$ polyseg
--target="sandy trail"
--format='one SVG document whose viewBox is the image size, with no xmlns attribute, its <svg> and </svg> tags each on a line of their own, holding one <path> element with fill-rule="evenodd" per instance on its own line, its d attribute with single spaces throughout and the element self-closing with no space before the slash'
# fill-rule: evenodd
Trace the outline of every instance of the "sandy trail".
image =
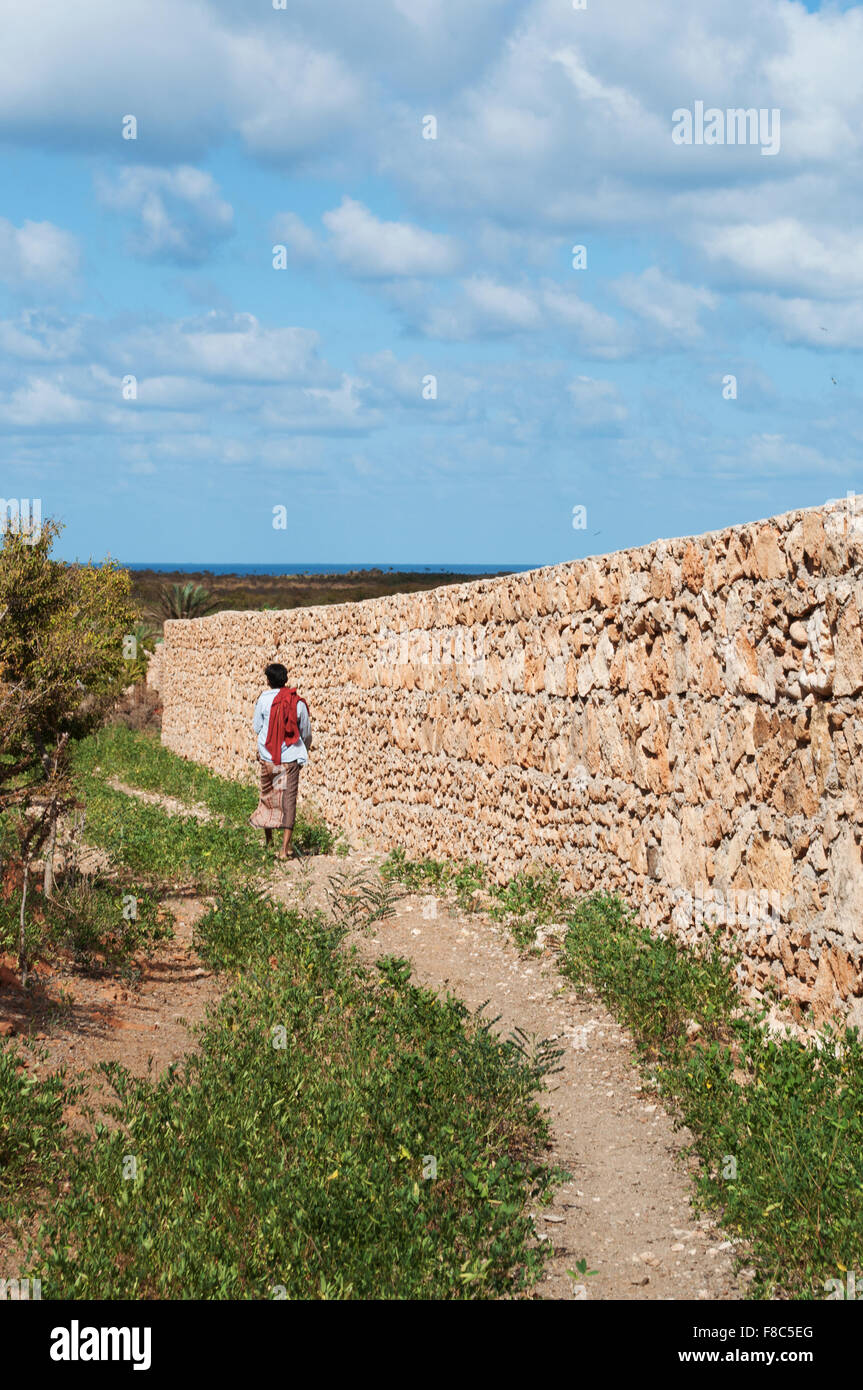
<svg viewBox="0 0 863 1390">
<path fill-rule="evenodd" d="M 378 924 L 371 935 L 352 934 L 359 957 L 368 964 L 389 953 L 410 959 L 415 983 L 457 995 L 473 1010 L 487 1003 L 486 1016 L 500 1016 L 496 1028 L 505 1036 L 519 1028 L 538 1040 L 555 1039 L 564 1052 L 545 1098 L 553 1128 L 552 1160 L 573 1175 L 557 1192 L 552 1205 L 537 1212 L 536 1226 L 551 1240 L 555 1251 L 538 1292 L 542 1298 L 718 1300 L 744 1297 L 746 1280 L 734 1274 L 734 1249 L 712 1220 L 694 1215 L 685 1158 L 686 1132 L 678 1132 L 655 1097 L 643 1092 L 631 1040 L 598 999 L 577 991 L 561 975 L 551 949 L 538 956 L 521 953 L 497 923 L 439 901 L 409 895 L 399 901 L 395 916 Z M 311 859 L 280 866 L 273 877 L 273 895 L 288 904 L 326 906 L 326 885 L 335 868 L 333 859 Z M 341 867 L 374 870 L 383 857 L 368 847 L 351 853 Z M 583 1257 L 596 1275 L 574 1281 L 567 1272 Z"/>
</svg>

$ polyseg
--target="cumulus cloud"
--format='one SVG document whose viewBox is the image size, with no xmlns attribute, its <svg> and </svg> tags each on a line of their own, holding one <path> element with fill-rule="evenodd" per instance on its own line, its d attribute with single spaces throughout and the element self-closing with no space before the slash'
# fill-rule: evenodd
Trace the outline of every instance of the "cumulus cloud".
<svg viewBox="0 0 863 1390">
<path fill-rule="evenodd" d="M 130 250 L 144 259 L 171 262 L 182 265 L 196 265 L 206 260 L 214 246 L 231 234 L 233 227 L 233 209 L 220 195 L 217 184 L 209 173 L 187 165 L 174 168 L 140 167 L 123 169 L 111 178 L 103 174 L 97 178 L 97 190 L 103 203 L 111 209 L 132 216 L 136 227 L 130 238 Z"/>
<path fill-rule="evenodd" d="M 218 385 L 195 378 L 177 376 L 144 376 L 137 381 L 137 391 L 134 410 L 137 414 L 156 409 L 162 411 L 186 411 L 202 409 L 218 409 L 225 404 L 222 391 Z M 113 398 L 120 401 L 122 389 L 122 378 L 97 373 L 98 378 L 109 388 Z M 126 415 L 130 414 L 127 408 Z"/>
<path fill-rule="evenodd" d="M 367 329 L 371 356 L 333 370 L 314 331 L 315 299 L 307 298 L 308 326 L 281 326 L 232 311 L 244 278 L 184 276 L 189 293 L 220 312 L 186 320 L 14 318 L 0 324 L 0 417 L 6 434 L 40 429 L 113 431 L 131 451 L 136 430 L 146 435 L 136 464 L 211 457 L 224 466 L 251 467 L 297 437 L 357 434 L 395 422 L 413 429 L 414 450 L 392 442 L 389 458 L 428 459 L 429 476 L 514 475 L 559 444 L 565 471 L 571 436 L 596 435 L 587 457 L 626 463 L 631 477 L 691 470 L 694 453 L 723 470 L 742 460 L 746 475 L 817 477 L 824 457 L 844 457 L 839 429 L 808 432 L 799 393 L 755 400 L 741 373 L 741 408 L 723 406 L 717 383 L 725 369 L 743 373 L 736 350 L 743 330 L 766 328 L 785 343 L 840 350 L 863 347 L 863 266 L 856 236 L 863 207 L 859 170 L 863 156 L 863 9 L 841 3 L 810 12 L 799 0 L 727 0 L 720 6 L 622 0 L 579 14 L 564 0 L 385 0 L 365 8 L 350 0 L 291 0 L 287 13 L 220 0 L 150 0 L 119 8 L 110 0 L 6 0 L 0 66 L 0 136 L 5 142 L 99 155 L 101 196 L 127 222 L 135 255 L 193 269 L 232 232 L 230 198 L 250 216 L 247 269 L 266 226 L 296 264 L 355 279 L 379 301 Z M 775 160 L 748 148 L 674 146 L 670 113 L 697 100 L 716 106 L 781 107 L 783 148 Z M 74 279 L 78 247 L 58 226 L 0 223 L 0 277 L 33 296 Z M 329 210 L 318 224 L 255 173 L 252 199 L 243 184 L 244 156 L 276 169 L 325 176 Z M 640 392 L 637 358 L 685 344 L 685 420 L 667 394 Z M 385 354 L 382 305 L 415 340 L 410 358 Z M 345 300 L 343 354 L 361 327 L 353 286 Z M 138 376 L 140 399 L 128 411 L 116 399 L 125 372 Z M 193 163 L 226 150 L 221 188 Z M 568 265 L 573 242 L 589 246 L 590 274 L 574 275 Z M 417 383 L 429 370 L 440 377 L 438 400 L 422 402 Z M 138 118 L 138 143 L 123 143 L 120 123 L 127 112 Z M 619 248 L 636 238 L 648 259 L 622 263 Z M 146 271 L 127 278 L 131 296 L 154 284 Z M 437 117 L 438 139 L 421 138 L 426 113 Z M 477 351 L 437 350 L 440 342 L 482 345 Z M 841 395 L 827 382 L 831 410 Z"/>
<path fill-rule="evenodd" d="M 818 298 L 846 297 L 849 292 L 863 294 L 863 239 L 858 231 L 848 232 L 837 229 L 813 230 L 796 218 L 787 217 L 759 224 L 745 222 L 706 231 L 703 237 L 704 250 L 710 258 L 726 262 L 742 273 L 748 283 Z"/>
<path fill-rule="evenodd" d="M 698 319 L 699 311 L 705 309 L 714 310 L 718 304 L 717 296 L 707 289 L 691 286 L 667 276 L 657 267 L 650 267 L 639 275 L 627 274 L 617 279 L 612 286 L 619 301 L 628 309 L 660 330 L 663 334 L 679 343 L 689 343 L 702 336 L 703 331 Z"/>
<path fill-rule="evenodd" d="M 0 218 L 0 280 L 14 289 L 37 290 L 54 290 L 68 286 L 75 276 L 79 263 L 78 242 L 74 236 L 48 221 L 25 221 L 19 228 L 5 218 Z"/>
<path fill-rule="evenodd" d="M 338 386 L 331 388 L 305 387 L 291 392 L 274 402 L 267 402 L 261 413 L 261 423 L 270 430 L 288 430 L 308 435 L 322 434 L 347 435 L 364 434 L 383 423 L 381 415 L 366 406 L 360 388 L 362 384 L 359 379 L 345 374 Z"/>
<path fill-rule="evenodd" d="M 129 371 L 149 371 L 199 376 L 205 379 L 229 382 L 324 382 L 331 373 L 318 355 L 319 337 L 314 331 L 298 327 L 267 328 L 252 314 L 243 313 L 228 315 L 213 312 L 199 319 L 178 321 L 132 329 L 117 345 L 117 352 Z"/>
<path fill-rule="evenodd" d="M 279 163 L 300 162 L 327 151 L 336 143 L 350 143 L 358 112 L 370 104 L 370 95 L 356 76 L 351 63 L 305 43 L 282 38 L 270 31 L 258 34 L 248 32 L 225 39 L 237 129 L 249 149 L 261 158 Z"/>
<path fill-rule="evenodd" d="M 814 476 L 831 474 L 839 475 L 847 470 L 847 463 L 827 456 L 820 449 L 789 438 L 780 433 L 763 433 L 750 436 L 732 453 L 718 453 L 711 466 L 713 472 L 747 476 L 760 475 L 766 477 L 793 474 Z"/>
<path fill-rule="evenodd" d="M 15 390 L 5 400 L 0 398 L 0 420 L 11 426 L 28 429 L 68 427 L 80 424 L 88 417 L 85 405 L 64 389 L 58 381 L 40 378 L 32 378 Z"/>
<path fill-rule="evenodd" d="M 417 277 L 451 274 L 456 268 L 460 259 L 459 250 L 452 238 L 431 232 L 410 223 L 381 221 L 362 203 L 346 196 L 339 207 L 324 214 L 323 221 L 330 234 L 330 245 L 337 259 L 350 273 L 374 278 Z"/>
<path fill-rule="evenodd" d="M 463 303 L 467 313 L 467 321 L 473 324 L 472 331 L 505 332 L 540 328 L 543 322 L 541 306 L 535 294 L 528 290 L 496 282 L 488 276 L 476 275 L 463 282 Z"/>
<path fill-rule="evenodd" d="M 296 36 L 295 27 L 269 7 L 256 22 L 231 3 L 221 14 L 200 0 L 152 0 L 119 8 L 110 0 L 81 0 L 73 7 L 56 0 L 34 6 L 27 0 L 5 0 L 3 45 L 0 54 L 0 134 L 28 144 L 44 143 L 52 150 L 74 148 L 119 155 L 126 150 L 122 136 L 123 116 L 134 115 L 151 158 L 196 159 L 238 135 L 255 154 L 288 162 L 320 150 L 332 136 L 344 131 L 368 94 L 343 58 Z"/>
<path fill-rule="evenodd" d="M 608 359 L 627 355 L 634 347 L 634 335 L 628 327 L 584 299 L 573 289 L 547 280 L 512 285 L 488 275 L 478 274 L 458 282 L 455 295 L 447 301 L 421 292 L 414 292 L 401 300 L 400 306 L 414 329 L 427 337 L 453 341 L 467 341 L 486 337 L 538 334 L 569 339 L 588 355 Z"/>
</svg>

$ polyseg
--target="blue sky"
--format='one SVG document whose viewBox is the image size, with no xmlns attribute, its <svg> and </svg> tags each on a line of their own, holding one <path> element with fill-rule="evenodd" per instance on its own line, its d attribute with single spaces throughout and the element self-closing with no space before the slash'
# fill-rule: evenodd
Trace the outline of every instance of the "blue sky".
<svg viewBox="0 0 863 1390">
<path fill-rule="evenodd" d="M 41 498 L 44 513 L 64 520 L 62 555 L 161 561 L 547 563 L 732 524 L 861 490 L 863 299 L 861 188 L 863 6 L 740 1 L 625 0 L 470 0 L 289 1 L 282 11 L 266 0 L 5 1 L 0 76 L 0 436 L 0 496 Z M 672 112 L 704 106 L 780 111 L 781 146 L 674 143 Z M 572 246 L 587 247 L 587 268 L 573 269 Z M 124 116 L 137 117 L 137 139 L 122 138 Z M 287 529 L 273 529 L 273 507 L 287 507 Z M 586 507 L 586 529 L 572 529 L 573 507 Z M 437 139 L 423 139 L 424 117 L 435 117 Z M 285 246 L 286 269 L 273 268 L 273 247 Z M 122 397 L 127 376 L 136 378 L 137 399 Z M 437 399 L 422 395 L 429 374 L 437 378 Z M 736 377 L 736 400 L 722 394 L 727 376 Z"/>
</svg>

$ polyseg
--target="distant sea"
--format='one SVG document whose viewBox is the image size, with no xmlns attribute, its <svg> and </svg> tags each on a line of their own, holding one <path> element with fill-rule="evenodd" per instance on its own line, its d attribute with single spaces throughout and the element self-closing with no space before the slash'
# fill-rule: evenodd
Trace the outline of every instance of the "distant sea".
<svg viewBox="0 0 863 1390">
<path fill-rule="evenodd" d="M 377 562 L 342 564 L 271 564 L 243 563 L 227 564 L 208 562 L 193 563 L 181 562 L 121 562 L 126 569 L 189 573 L 208 572 L 219 575 L 337 575 L 373 570 L 385 573 L 430 573 L 480 575 L 507 572 L 517 573 L 540 567 L 538 563 L 533 565 L 501 563 L 484 565 L 451 563 L 447 564 L 388 564 Z"/>
</svg>

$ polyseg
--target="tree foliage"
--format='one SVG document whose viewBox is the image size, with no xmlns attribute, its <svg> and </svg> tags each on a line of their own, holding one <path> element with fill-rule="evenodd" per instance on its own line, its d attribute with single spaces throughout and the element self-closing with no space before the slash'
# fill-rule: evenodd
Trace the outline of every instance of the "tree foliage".
<svg viewBox="0 0 863 1390">
<path fill-rule="evenodd" d="M 47 841 L 45 892 L 51 892 L 53 845 L 58 819 L 73 802 L 68 775 L 68 745 L 96 727 L 130 676 L 123 638 L 132 631 L 137 617 L 129 599 L 130 575 L 109 561 L 104 566 L 68 564 L 52 558 L 51 551 L 61 526 L 49 519 L 36 536 L 6 529 L 0 547 L 0 810 L 16 832 L 23 879 L 20 916 L 21 968 L 26 971 L 24 952 L 26 898 L 31 863 Z"/>
<path fill-rule="evenodd" d="M 77 739 L 99 724 L 106 707 L 128 680 L 128 661 L 124 654 L 124 636 L 132 631 L 137 620 L 129 597 L 130 575 L 109 561 L 105 566 L 69 564 L 51 558 L 51 547 L 61 527 L 49 520 L 34 543 L 16 532 L 6 531 L 0 551 L 0 745 L 7 756 L 13 757 L 14 775 L 45 764 L 63 734 Z"/>
<path fill-rule="evenodd" d="M 162 586 L 159 592 L 159 605 L 162 616 L 169 619 L 191 619 L 212 613 L 217 604 L 208 590 L 192 582 L 188 582 L 184 585 L 175 584 Z"/>
</svg>

